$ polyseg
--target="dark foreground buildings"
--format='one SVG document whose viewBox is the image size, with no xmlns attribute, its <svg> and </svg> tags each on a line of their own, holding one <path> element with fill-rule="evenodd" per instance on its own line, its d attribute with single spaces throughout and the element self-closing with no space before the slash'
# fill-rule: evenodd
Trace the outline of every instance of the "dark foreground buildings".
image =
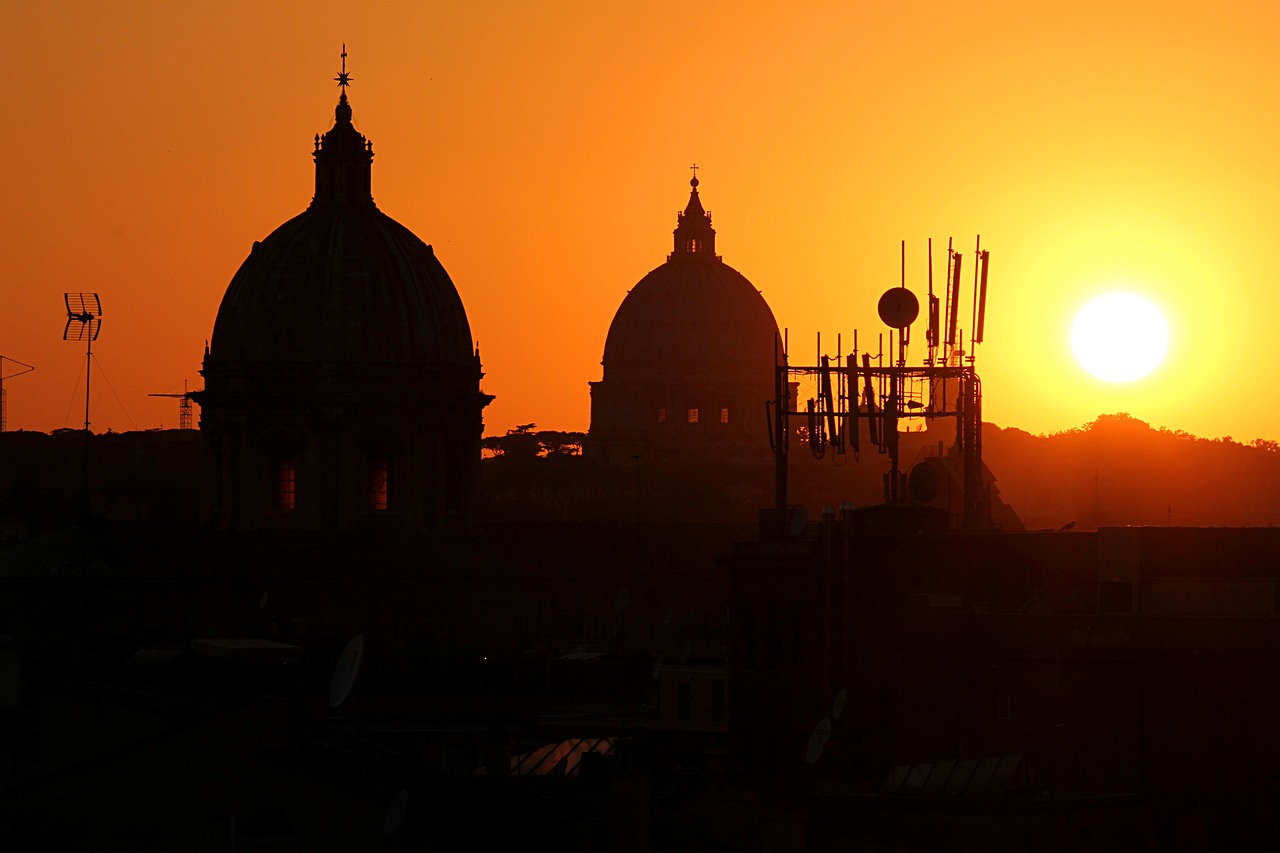
<svg viewBox="0 0 1280 853">
<path fill-rule="evenodd" d="M 758 293 L 719 261 L 696 189 L 676 231 L 676 252 L 631 295 L 698 280 L 722 283 L 759 333 L 735 365 L 662 374 L 663 309 L 610 331 L 604 380 L 593 387 L 592 439 L 628 473 L 626 488 L 605 488 L 588 458 L 539 460 L 522 474 L 531 482 L 553 470 L 563 493 L 622 507 L 608 518 L 566 510 L 533 524 L 478 500 L 481 377 L 460 300 L 429 248 L 374 208 L 369 192 L 370 146 L 353 128 L 344 94 L 333 129 L 316 143 L 317 191 L 311 207 L 256 246 L 227 292 L 206 361 L 201 446 L 190 432 L 95 437 L 90 518 L 78 517 L 79 434 L 0 435 L 0 487 L 0 847 L 6 849 L 307 850 L 1141 850 L 1270 849 L 1280 834 L 1273 807 L 1279 788 L 1280 530 L 1108 528 L 1093 532 L 956 529 L 954 506 L 872 506 L 817 512 L 845 483 L 826 480 L 822 500 L 795 484 L 791 493 L 821 520 L 791 527 L 656 521 L 661 493 L 635 458 L 668 456 L 678 467 L 719 446 L 731 457 L 759 453 L 750 432 L 754 374 L 737 385 L 731 369 L 758 360 L 767 398 L 777 327 Z M 697 358 L 702 332 L 680 340 L 679 357 Z"/>
</svg>

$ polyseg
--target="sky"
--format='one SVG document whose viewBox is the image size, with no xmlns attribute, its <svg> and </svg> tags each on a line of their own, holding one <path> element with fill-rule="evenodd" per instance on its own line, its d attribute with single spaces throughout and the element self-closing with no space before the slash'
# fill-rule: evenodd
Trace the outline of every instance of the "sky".
<svg viewBox="0 0 1280 853">
<path fill-rule="evenodd" d="M 6 202 L 0 209 L 4 270 L 0 355 L 37 367 L 6 382 L 9 430 L 83 426 L 85 348 L 62 340 L 64 291 L 100 293 L 104 320 L 95 351 L 90 418 L 94 431 L 177 427 L 178 401 L 147 395 L 201 388 L 200 365 L 223 292 L 253 243 L 308 206 L 313 188 L 312 136 L 331 127 L 342 44 L 346 44 L 356 127 L 374 143 L 373 193 L 380 208 L 431 244 L 459 290 L 483 359 L 487 434 L 534 422 L 542 429 L 585 430 L 609 322 L 630 287 L 665 260 L 695 161 L 703 204 L 713 215 L 719 254 L 761 290 L 790 341 L 793 363 L 812 363 L 819 332 L 828 355 L 857 328 L 864 347 L 885 329 L 874 312 L 880 293 L 900 283 L 900 242 L 906 240 L 906 285 L 923 297 L 930 237 L 937 266 L 949 237 L 971 254 L 978 236 L 991 254 L 986 339 L 977 352 L 986 421 L 1039 434 L 1071 429 L 1115 411 L 1205 437 L 1280 438 L 1280 400 L 1270 383 L 1280 301 L 1280 4 L 1148 2 L 570 2 L 129 2 L 10 3 L 4 17 L 7 131 L 1 137 Z M 1070 322 L 1087 300 L 1114 289 L 1144 294 L 1167 315 L 1171 351 L 1156 372 L 1131 384 L 1109 384 L 1085 373 L 1070 354 Z"/>
</svg>

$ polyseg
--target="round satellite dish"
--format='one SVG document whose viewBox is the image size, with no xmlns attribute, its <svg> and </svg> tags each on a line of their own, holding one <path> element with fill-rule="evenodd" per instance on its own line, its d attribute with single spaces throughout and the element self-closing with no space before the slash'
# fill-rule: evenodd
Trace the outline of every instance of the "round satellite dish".
<svg viewBox="0 0 1280 853">
<path fill-rule="evenodd" d="M 653 664 L 652 671 L 652 677 L 655 681 L 659 678 L 664 664 L 664 655 L 658 655 Z"/>
<path fill-rule="evenodd" d="M 800 505 L 794 508 L 791 519 L 790 528 L 790 532 L 793 537 L 802 535 L 808 523 L 808 516 L 807 509 L 804 505 Z"/>
<path fill-rule="evenodd" d="M 830 738 L 832 730 L 832 726 L 830 718 L 824 718 L 814 727 L 809 740 L 806 755 L 807 763 L 811 765 L 816 764 L 820 759 Z"/>
<path fill-rule="evenodd" d="M 348 642 L 340 655 L 334 670 L 329 689 L 329 706 L 335 710 L 346 700 L 359 674 L 364 654 L 364 643 L 362 635 L 356 635 Z"/>
<path fill-rule="evenodd" d="M 264 590 L 261 594 L 259 601 L 259 609 L 265 609 L 268 601 L 268 591 Z"/>
<path fill-rule="evenodd" d="M 918 464 L 913 467 L 908 479 L 908 490 L 912 499 L 916 504 L 923 505 L 931 504 L 938 496 L 940 491 L 940 485 L 938 473 L 932 463 L 926 461 Z"/>
<path fill-rule="evenodd" d="M 396 836 L 403 825 L 407 813 L 408 791 L 405 789 L 401 789 L 391 798 L 384 816 L 384 834 L 387 838 Z"/>
<path fill-rule="evenodd" d="M 878 303 L 878 315 L 884 323 L 892 328 L 903 328 L 909 326 L 919 316 L 919 303 L 917 297 L 909 290 L 904 287 L 896 287 L 888 290 L 882 295 Z"/>
<path fill-rule="evenodd" d="M 842 716 L 847 700 L 847 690 L 841 689 L 834 697 L 832 705 L 831 716 L 832 720 L 837 720 Z"/>
</svg>

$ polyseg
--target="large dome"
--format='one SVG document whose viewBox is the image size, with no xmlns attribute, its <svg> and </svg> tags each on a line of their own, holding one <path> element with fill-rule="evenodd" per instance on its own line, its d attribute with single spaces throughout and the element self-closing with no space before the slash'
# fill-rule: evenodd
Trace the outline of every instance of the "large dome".
<svg viewBox="0 0 1280 853">
<path fill-rule="evenodd" d="M 203 518 L 214 529 L 324 532 L 365 529 L 421 531 L 467 530 L 476 522 L 483 410 L 491 398 L 480 391 L 481 365 L 459 294 L 430 247 L 377 208 L 371 195 L 372 144 L 352 126 L 344 55 L 340 97 L 332 130 L 315 138 L 315 194 L 308 208 L 255 245 L 224 293 L 203 365 L 204 389 L 197 393 L 209 473 Z"/>
<path fill-rule="evenodd" d="M 228 287 L 217 316 L 210 350 L 221 361 L 256 363 L 294 362 L 468 364 L 474 361 L 469 324 L 457 290 L 430 247 L 403 226 L 374 208 L 314 207 L 285 223 L 253 248 Z"/>
<path fill-rule="evenodd" d="M 687 208 L 678 217 L 674 250 L 664 264 L 651 271 L 629 292 L 616 313 L 607 335 L 603 358 L 603 378 L 670 372 L 697 373 L 733 371 L 769 377 L 774 367 L 778 334 L 776 321 L 764 297 L 742 274 L 723 262 L 715 252 L 715 234 L 709 214 L 702 208 L 695 176 Z"/>
<path fill-rule="evenodd" d="M 218 365 L 325 363 L 340 365 L 470 365 L 475 362 L 466 312 L 451 279 L 428 245 L 376 207 L 367 187 L 372 148 L 350 123 L 351 110 L 343 95 L 334 128 L 316 142 L 316 195 L 308 210 L 288 221 L 255 246 L 228 286 L 215 322 L 210 355 Z"/>
</svg>

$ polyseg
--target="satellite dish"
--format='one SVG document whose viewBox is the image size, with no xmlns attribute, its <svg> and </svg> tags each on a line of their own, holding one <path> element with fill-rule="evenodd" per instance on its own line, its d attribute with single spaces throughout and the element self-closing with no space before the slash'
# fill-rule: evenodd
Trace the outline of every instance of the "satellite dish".
<svg viewBox="0 0 1280 853">
<path fill-rule="evenodd" d="M 794 508 L 791 519 L 790 528 L 790 532 L 793 537 L 799 537 L 804 531 L 808 522 L 808 516 L 807 509 L 804 505 L 800 505 Z"/>
<path fill-rule="evenodd" d="M 664 664 L 664 655 L 659 654 L 653 663 L 652 672 L 652 678 L 656 681 L 659 677 Z"/>
<path fill-rule="evenodd" d="M 329 689 L 329 706 L 336 710 L 346 700 L 360 672 L 364 653 L 363 635 L 356 635 L 345 646 L 335 666 Z"/>
<path fill-rule="evenodd" d="M 814 727 L 809 740 L 806 755 L 807 764 L 814 765 L 819 761 L 823 754 L 832 732 L 832 724 L 830 718 L 824 718 Z"/>
<path fill-rule="evenodd" d="M 831 714 L 832 720 L 837 720 L 842 716 L 847 700 L 847 690 L 841 689 L 836 695 L 833 700 Z"/>
<path fill-rule="evenodd" d="M 908 478 L 908 490 L 913 501 L 919 505 L 927 505 L 932 503 L 939 495 L 941 488 L 939 476 L 933 462 L 925 461 L 914 466 Z"/>
<path fill-rule="evenodd" d="M 880 318 L 887 326 L 897 329 L 903 328 L 908 326 L 917 319 L 919 312 L 919 303 L 917 297 L 909 290 L 904 287 L 896 287 L 888 290 L 882 295 L 878 303 L 878 313 Z"/>
<path fill-rule="evenodd" d="M 407 789 L 401 789 L 391 798 L 384 816 L 384 836 L 389 837 L 396 836 L 404 823 L 407 811 L 408 793 Z"/>
<path fill-rule="evenodd" d="M 258 605 L 260 609 L 265 609 L 268 601 L 268 591 L 264 590 L 261 594 Z"/>
</svg>

